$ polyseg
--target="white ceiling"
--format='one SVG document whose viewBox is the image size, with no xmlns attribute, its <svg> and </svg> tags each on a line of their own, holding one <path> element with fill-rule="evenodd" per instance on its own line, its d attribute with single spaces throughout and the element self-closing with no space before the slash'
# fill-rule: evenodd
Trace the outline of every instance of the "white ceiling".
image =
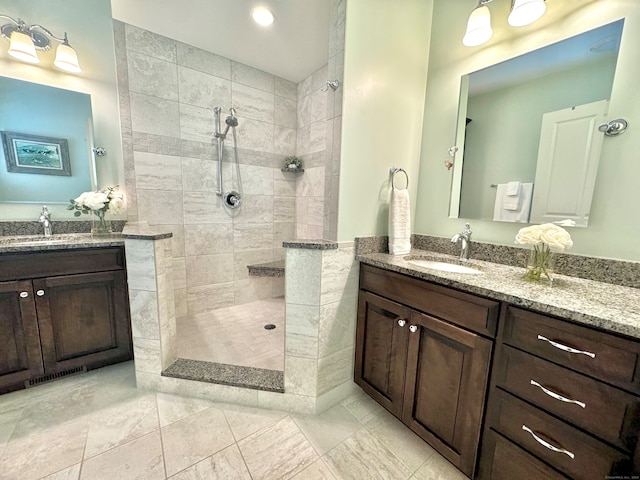
<svg viewBox="0 0 640 480">
<path fill-rule="evenodd" d="M 326 63 L 328 59 L 329 28 L 331 0 L 111 0 L 113 18 L 220 55 L 297 83 Z M 276 19 L 270 27 L 261 27 L 254 23 L 250 16 L 251 9 L 258 6 L 263 6 L 271 10 Z"/>
</svg>

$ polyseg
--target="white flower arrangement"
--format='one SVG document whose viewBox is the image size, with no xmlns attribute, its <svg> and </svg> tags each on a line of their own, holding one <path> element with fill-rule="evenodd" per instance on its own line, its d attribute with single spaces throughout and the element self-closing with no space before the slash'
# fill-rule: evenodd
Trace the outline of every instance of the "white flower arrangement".
<svg viewBox="0 0 640 480">
<path fill-rule="evenodd" d="M 557 225 L 550 223 L 545 224 L 535 225 L 520 229 L 515 239 L 516 243 L 521 244 L 525 244 L 536 245 L 545 244 L 554 252 L 561 252 L 572 247 L 573 242 L 569 233 L 563 228 Z"/>
<path fill-rule="evenodd" d="M 552 282 L 554 272 L 553 257 L 552 252 L 561 252 L 572 247 L 573 245 L 570 235 L 565 229 L 557 225 L 550 223 L 545 224 L 535 225 L 520 229 L 515 239 L 515 243 L 533 245 L 533 249 L 527 265 L 525 276 L 527 280 L 538 282 L 543 281 L 550 283 Z"/>
<path fill-rule="evenodd" d="M 75 210 L 73 215 L 77 217 L 83 214 L 93 213 L 104 223 L 104 215 L 108 212 L 116 214 L 124 213 L 125 209 L 125 205 L 123 195 L 114 190 L 119 186 L 110 186 L 102 190 L 93 192 L 93 191 L 83 193 L 75 199 L 71 199 L 67 210 Z"/>
</svg>

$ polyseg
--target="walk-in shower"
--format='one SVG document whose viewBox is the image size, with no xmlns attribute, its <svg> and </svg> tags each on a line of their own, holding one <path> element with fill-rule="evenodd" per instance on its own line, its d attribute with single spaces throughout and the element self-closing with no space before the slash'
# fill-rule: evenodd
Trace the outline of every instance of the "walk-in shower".
<svg viewBox="0 0 640 480">
<path fill-rule="evenodd" d="M 224 132 L 221 131 L 221 115 L 222 107 L 216 106 L 214 109 L 215 137 L 217 141 L 218 163 L 217 172 L 218 186 L 216 194 L 222 197 L 223 203 L 227 208 L 234 209 L 240 207 L 242 200 L 242 185 L 238 155 L 236 128 L 238 125 L 235 108 L 231 107 L 225 121 L 226 126 Z M 224 192 L 223 183 L 223 174 L 224 142 L 230 129 L 232 133 L 234 162 L 236 170 L 237 191 L 232 189 Z"/>
</svg>

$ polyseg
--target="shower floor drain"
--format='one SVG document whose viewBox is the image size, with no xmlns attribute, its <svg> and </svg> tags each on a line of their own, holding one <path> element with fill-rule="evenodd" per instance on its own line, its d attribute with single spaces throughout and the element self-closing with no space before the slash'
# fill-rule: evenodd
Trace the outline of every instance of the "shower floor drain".
<svg viewBox="0 0 640 480">
<path fill-rule="evenodd" d="M 265 326 L 264 324 L 264 329 L 268 330 L 272 330 L 276 328 L 276 325 L 272 324 L 266 324 Z"/>
</svg>

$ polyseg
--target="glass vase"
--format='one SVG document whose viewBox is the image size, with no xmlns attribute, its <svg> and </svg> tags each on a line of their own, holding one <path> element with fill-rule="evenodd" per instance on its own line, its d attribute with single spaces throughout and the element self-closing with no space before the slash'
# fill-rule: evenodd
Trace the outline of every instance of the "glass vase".
<svg viewBox="0 0 640 480">
<path fill-rule="evenodd" d="M 91 233 L 93 237 L 109 237 L 112 233 L 112 228 L 110 220 L 105 219 L 105 213 L 103 212 L 94 211 L 94 214 L 92 218 L 92 224 Z"/>
<path fill-rule="evenodd" d="M 555 267 L 555 255 L 547 243 L 542 243 L 533 246 L 527 261 L 525 277 L 528 281 L 534 282 L 551 286 L 553 282 Z"/>
</svg>

